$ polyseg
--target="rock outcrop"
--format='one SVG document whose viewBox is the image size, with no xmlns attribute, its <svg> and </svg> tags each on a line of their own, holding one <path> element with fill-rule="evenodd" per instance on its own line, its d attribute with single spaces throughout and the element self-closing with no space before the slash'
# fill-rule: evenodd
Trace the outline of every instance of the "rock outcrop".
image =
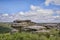
<svg viewBox="0 0 60 40">
<path fill-rule="evenodd" d="M 30 20 L 17 20 L 13 21 L 13 23 L 11 25 L 11 27 L 16 29 L 20 31 L 21 32 L 23 30 L 27 31 L 31 31 L 42 32 L 43 31 L 44 33 L 44 31 L 47 32 L 49 32 L 45 29 L 57 28 L 60 28 L 60 25 L 56 23 L 37 23 L 33 22 Z"/>
</svg>

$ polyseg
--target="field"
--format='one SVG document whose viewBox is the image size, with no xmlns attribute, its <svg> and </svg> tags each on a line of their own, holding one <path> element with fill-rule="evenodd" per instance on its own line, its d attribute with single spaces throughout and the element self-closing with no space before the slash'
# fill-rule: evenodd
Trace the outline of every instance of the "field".
<svg viewBox="0 0 60 40">
<path fill-rule="evenodd" d="M 0 40 L 60 40 L 60 33 L 59 32 L 57 33 L 37 33 L 35 34 L 22 32 L 23 33 L 19 33 L 9 34 L 11 33 L 0 34 Z"/>
<path fill-rule="evenodd" d="M 49 30 L 52 30 L 48 33 L 44 33 L 40 32 L 41 33 L 35 33 L 23 32 L 20 33 L 18 32 L 11 34 L 10 32 L 11 28 L 10 30 L 11 26 L 10 23 L 0 23 L 0 40 L 60 40 L 60 30 L 50 28 L 52 29 Z"/>
</svg>

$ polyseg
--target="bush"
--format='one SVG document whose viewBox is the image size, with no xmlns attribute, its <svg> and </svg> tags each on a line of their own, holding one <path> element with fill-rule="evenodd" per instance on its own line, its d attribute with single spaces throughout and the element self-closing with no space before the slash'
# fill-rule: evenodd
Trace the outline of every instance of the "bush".
<svg viewBox="0 0 60 40">
<path fill-rule="evenodd" d="M 22 32 L 22 33 L 14 33 L 15 34 L 5 33 L 5 34 L 0 34 L 0 40 L 60 40 L 60 37 L 59 36 L 49 36 L 49 38 L 46 35 L 48 34 L 45 33 L 44 35 L 42 34 L 41 35 L 40 34 L 25 33 L 25 32 Z M 40 36 L 39 35 L 40 35 Z"/>
</svg>

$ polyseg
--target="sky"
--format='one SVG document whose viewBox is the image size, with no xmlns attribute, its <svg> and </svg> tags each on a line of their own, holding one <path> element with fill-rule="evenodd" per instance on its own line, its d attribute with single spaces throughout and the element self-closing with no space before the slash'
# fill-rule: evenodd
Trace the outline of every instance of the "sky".
<svg viewBox="0 0 60 40">
<path fill-rule="evenodd" d="M 42 23 L 60 23 L 60 0 L 0 0 L 0 22 L 11 22 L 15 20 L 31 20 L 35 22 Z"/>
</svg>

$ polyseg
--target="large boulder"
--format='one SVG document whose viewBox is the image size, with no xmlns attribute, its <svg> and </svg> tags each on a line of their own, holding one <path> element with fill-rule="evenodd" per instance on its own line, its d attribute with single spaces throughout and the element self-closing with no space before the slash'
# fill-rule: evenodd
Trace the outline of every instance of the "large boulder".
<svg viewBox="0 0 60 40">
<path fill-rule="evenodd" d="M 22 29 L 22 28 L 34 25 L 37 23 L 30 21 L 32 20 L 17 20 L 13 21 L 13 23 L 11 25 L 11 27 L 17 29 L 21 31 Z"/>
</svg>

